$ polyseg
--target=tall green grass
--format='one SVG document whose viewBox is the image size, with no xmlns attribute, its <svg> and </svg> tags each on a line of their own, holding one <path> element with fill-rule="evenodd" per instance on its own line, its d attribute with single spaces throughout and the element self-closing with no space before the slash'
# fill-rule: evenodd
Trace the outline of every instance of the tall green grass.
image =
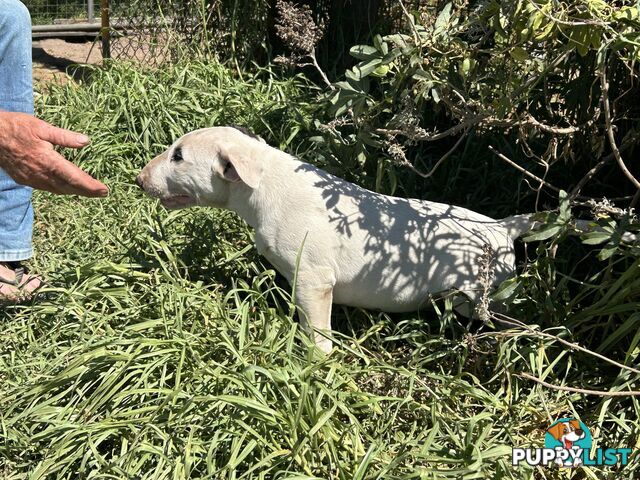
<svg viewBox="0 0 640 480">
<path fill-rule="evenodd" d="M 133 178 L 144 163 L 185 131 L 217 124 L 237 124 L 250 127 L 273 144 L 308 159 L 319 156 L 314 120 L 326 121 L 316 89 L 302 78 L 280 79 L 263 70 L 240 80 L 222 65 L 193 63 L 145 73 L 123 64 L 92 72 L 87 83 L 51 87 L 39 98 L 39 114 L 55 124 L 89 133 L 93 143 L 81 152 L 67 155 L 110 185 L 113 194 L 106 200 L 88 200 L 37 193 L 36 256 L 32 266 L 47 277 L 48 287 L 34 304 L 5 308 L 0 314 L 0 479 L 55 478 L 375 479 L 570 478 L 566 471 L 511 467 L 510 452 L 512 446 L 541 446 L 546 426 L 560 416 L 579 416 L 591 429 L 600 446 L 639 448 L 638 399 L 606 399 L 550 390 L 516 376 L 525 371 L 554 383 L 608 389 L 639 388 L 639 378 L 521 327 L 502 331 L 456 318 L 445 304 L 425 313 L 395 316 L 336 307 L 337 350 L 327 358 L 313 352 L 295 322 L 288 289 L 252 247 L 252 232 L 234 214 L 207 208 L 168 213 L 133 186 Z M 610 345 L 625 345 L 626 353 L 603 347 L 603 351 L 630 365 L 638 360 L 637 312 L 624 323 L 618 310 L 608 312 L 603 305 L 637 305 L 638 281 L 633 271 L 619 283 L 595 279 L 607 287 L 575 300 L 589 308 L 567 328 L 560 323 L 565 298 L 552 296 L 547 308 L 557 316 L 532 314 L 532 306 L 545 296 L 544 282 L 552 282 L 552 263 L 541 260 L 528 266 L 516 304 L 533 330 L 542 329 L 593 348 L 601 331 L 609 332 Z M 580 470 L 573 478 L 636 479 L 639 470 L 636 451 L 628 468 L 598 467 Z M 618 265 L 629 257 L 614 257 Z"/>
</svg>

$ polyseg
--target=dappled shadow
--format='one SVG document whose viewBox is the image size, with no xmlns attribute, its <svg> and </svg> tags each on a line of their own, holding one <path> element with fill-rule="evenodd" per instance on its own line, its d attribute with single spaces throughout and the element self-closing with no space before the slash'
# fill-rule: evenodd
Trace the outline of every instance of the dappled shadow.
<svg viewBox="0 0 640 480">
<path fill-rule="evenodd" d="M 493 268 L 496 283 L 502 281 L 512 273 L 514 260 L 510 241 L 494 230 L 496 221 L 456 206 L 418 200 L 397 198 L 377 194 L 338 178 L 309 164 L 301 163 L 295 172 L 305 174 L 319 191 L 328 214 L 329 221 L 335 230 L 338 244 L 334 245 L 343 277 L 338 279 L 334 293 L 334 302 L 390 311 L 404 311 L 416 309 L 426 302 L 430 295 L 457 289 L 473 299 L 477 298 L 482 288 L 480 277 L 480 265 L 485 245 L 492 246 Z M 416 291 L 425 293 L 423 297 L 416 298 Z"/>
</svg>

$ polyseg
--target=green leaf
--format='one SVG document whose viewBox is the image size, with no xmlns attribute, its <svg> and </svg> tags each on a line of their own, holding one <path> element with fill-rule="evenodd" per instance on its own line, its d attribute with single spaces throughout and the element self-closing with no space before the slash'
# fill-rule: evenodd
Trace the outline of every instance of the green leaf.
<svg viewBox="0 0 640 480">
<path fill-rule="evenodd" d="M 577 25 L 575 26 L 571 26 L 569 32 L 569 46 L 576 48 L 579 54 L 584 57 L 589 52 L 590 48 L 590 26 L 586 25 Z"/>
<path fill-rule="evenodd" d="M 395 34 L 389 35 L 384 37 L 384 39 L 391 42 L 395 44 L 399 47 L 406 47 L 409 45 L 412 38 L 410 35 L 397 33 L 399 34 Z"/>
<path fill-rule="evenodd" d="M 561 223 L 566 223 L 570 220 L 571 216 L 570 202 L 569 197 L 566 191 L 562 190 L 559 193 L 559 208 L 560 212 L 557 220 Z"/>
<path fill-rule="evenodd" d="M 551 225 L 540 230 L 535 231 L 531 234 L 525 237 L 523 237 L 523 241 L 527 242 L 540 241 L 546 240 L 555 236 L 562 230 L 562 226 L 558 225 Z"/>
<path fill-rule="evenodd" d="M 533 31 L 537 33 L 539 30 L 542 24 L 546 19 L 546 17 L 543 12 L 539 11 L 536 11 L 531 18 L 531 22 L 530 24 Z"/>
<path fill-rule="evenodd" d="M 350 55 L 359 60 L 370 60 L 376 58 L 380 58 L 381 56 L 380 52 L 375 48 L 371 46 L 367 45 L 357 45 L 352 47 L 349 51 Z"/>
<path fill-rule="evenodd" d="M 439 31 L 444 29 L 449 22 L 451 18 L 452 7 L 452 3 L 447 3 L 442 10 L 438 16 L 435 23 L 434 28 L 435 32 L 439 32 Z"/>
<path fill-rule="evenodd" d="M 512 48 L 509 53 L 510 53 L 511 57 L 518 61 L 522 62 L 527 60 L 529 59 L 529 55 L 526 50 L 525 50 L 521 47 L 517 46 L 513 48 Z"/>
<path fill-rule="evenodd" d="M 582 243 L 586 245 L 596 245 L 601 244 L 611 239 L 611 234 L 606 232 L 589 232 L 581 236 Z"/>
<path fill-rule="evenodd" d="M 547 39 L 551 34 L 554 29 L 555 25 L 555 23 L 551 21 L 550 21 L 546 23 L 542 29 L 536 29 L 534 35 L 534 39 L 537 41 L 543 41 Z"/>
<path fill-rule="evenodd" d="M 377 58 L 367 62 L 363 62 L 353 67 L 352 71 L 354 79 L 358 81 L 367 76 L 375 70 L 382 62 L 381 58 Z"/>
<path fill-rule="evenodd" d="M 375 47 L 381 54 L 386 55 L 389 51 L 389 47 L 387 43 L 382 38 L 379 34 L 378 34 L 374 36 L 373 41 Z"/>
<path fill-rule="evenodd" d="M 472 64 L 472 60 L 470 58 L 466 58 L 461 62 L 460 72 L 463 77 L 467 76 L 471 68 Z"/>
<path fill-rule="evenodd" d="M 372 76 L 379 77 L 383 77 L 387 75 L 390 70 L 390 66 L 388 65 L 379 65 L 371 74 Z"/>
<path fill-rule="evenodd" d="M 614 247 L 605 248 L 599 252 L 597 256 L 599 260 L 603 260 L 603 261 L 608 259 L 615 254 L 618 249 L 616 246 L 612 246 Z"/>
<path fill-rule="evenodd" d="M 516 278 L 511 278 L 511 279 L 504 281 L 499 287 L 491 296 L 492 299 L 496 301 L 502 301 L 506 300 L 512 296 L 521 285 L 521 282 Z"/>
<path fill-rule="evenodd" d="M 595 49 L 599 49 L 602 43 L 602 30 L 599 28 L 592 28 L 590 31 L 590 45 Z"/>
<path fill-rule="evenodd" d="M 417 69 L 414 73 L 412 77 L 416 80 L 420 80 L 433 81 L 433 76 L 428 72 L 422 69 Z"/>
<path fill-rule="evenodd" d="M 638 17 L 638 8 L 636 7 L 626 6 L 614 12 L 613 17 L 616 20 L 636 20 Z"/>
</svg>

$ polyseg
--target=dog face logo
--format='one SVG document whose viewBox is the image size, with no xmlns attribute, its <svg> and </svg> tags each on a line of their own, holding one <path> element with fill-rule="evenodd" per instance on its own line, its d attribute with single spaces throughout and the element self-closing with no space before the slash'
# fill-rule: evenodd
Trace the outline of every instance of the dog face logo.
<svg viewBox="0 0 640 480">
<path fill-rule="evenodd" d="M 522 463 L 532 466 L 542 466 L 546 467 L 556 465 L 563 468 L 572 468 L 582 466 L 611 466 L 620 465 L 625 466 L 629 463 L 633 450 L 629 448 L 612 448 L 600 447 L 594 450 L 592 446 L 593 442 L 592 434 L 583 422 L 573 418 L 565 418 L 555 422 L 545 431 L 544 448 L 533 448 L 513 447 L 512 452 L 512 464 L 515 468 Z"/>
<path fill-rule="evenodd" d="M 552 424 L 547 430 L 545 436 L 545 448 L 560 449 L 571 451 L 591 449 L 592 443 L 592 437 L 587 427 L 580 421 L 576 419 L 560 419 Z M 582 463 L 580 458 L 576 458 L 572 455 L 568 455 L 565 460 L 558 458 L 556 461 L 560 466 L 569 467 L 580 465 Z"/>
<path fill-rule="evenodd" d="M 585 438 L 585 433 L 581 426 L 580 422 L 577 420 L 570 420 L 566 421 L 559 421 L 552 426 L 546 431 L 555 439 L 563 445 L 563 447 L 567 449 L 572 448 L 574 442 L 576 442 Z"/>
</svg>

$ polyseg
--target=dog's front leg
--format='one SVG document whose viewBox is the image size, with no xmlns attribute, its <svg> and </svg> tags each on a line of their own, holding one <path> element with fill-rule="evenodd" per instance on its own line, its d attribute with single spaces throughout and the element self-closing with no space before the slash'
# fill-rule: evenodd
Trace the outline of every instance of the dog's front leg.
<svg viewBox="0 0 640 480">
<path fill-rule="evenodd" d="M 330 353 L 332 349 L 332 341 L 324 335 L 331 334 L 331 315 L 333 295 L 333 283 L 316 283 L 318 282 L 307 283 L 304 276 L 299 276 L 296 283 L 295 302 L 299 310 L 299 317 L 302 326 L 314 340 L 317 347 L 325 353 Z"/>
</svg>

